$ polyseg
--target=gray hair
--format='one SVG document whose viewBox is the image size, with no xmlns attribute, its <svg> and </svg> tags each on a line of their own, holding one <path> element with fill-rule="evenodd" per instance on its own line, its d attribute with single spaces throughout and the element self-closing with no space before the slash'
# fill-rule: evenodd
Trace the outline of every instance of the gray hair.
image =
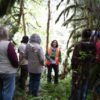
<svg viewBox="0 0 100 100">
<path fill-rule="evenodd" d="M 30 38 L 30 42 L 34 42 L 40 44 L 41 43 L 41 39 L 39 35 L 35 33 L 36 34 L 32 34 Z"/>
<path fill-rule="evenodd" d="M 0 26 L 0 38 L 1 40 L 6 39 L 8 39 L 8 33 L 6 29 L 4 27 Z"/>
</svg>

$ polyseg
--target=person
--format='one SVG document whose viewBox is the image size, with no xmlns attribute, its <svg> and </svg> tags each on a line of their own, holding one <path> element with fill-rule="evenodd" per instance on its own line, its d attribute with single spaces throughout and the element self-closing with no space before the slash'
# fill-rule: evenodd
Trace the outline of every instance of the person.
<svg viewBox="0 0 100 100">
<path fill-rule="evenodd" d="M 51 43 L 51 46 L 46 53 L 45 57 L 46 55 L 46 59 L 45 63 L 48 69 L 47 80 L 48 83 L 51 83 L 51 74 L 53 68 L 54 70 L 55 75 L 54 78 L 54 84 L 58 84 L 58 77 L 59 67 L 59 63 L 61 63 L 61 51 L 59 47 L 58 46 L 58 41 L 57 40 L 53 40 Z"/>
<path fill-rule="evenodd" d="M 27 45 L 29 38 L 28 40 L 28 36 L 23 36 L 22 41 L 21 39 L 21 43 L 18 49 L 19 55 L 19 63 L 21 70 L 19 80 L 19 87 L 24 90 L 25 90 L 25 87 L 28 74 L 28 68 L 27 68 L 28 66 L 28 62 L 26 58 L 25 59 L 25 55 L 26 43 Z"/>
<path fill-rule="evenodd" d="M 42 48 L 40 44 L 41 43 L 41 39 L 39 35 L 37 34 L 32 34 L 30 38 L 29 42 L 26 47 L 26 57 L 28 60 L 28 64 L 29 78 L 30 78 L 29 81 L 29 93 L 33 95 L 34 96 L 38 96 L 40 83 L 41 74 L 43 69 L 44 63 L 44 53 Z"/>
<path fill-rule="evenodd" d="M 70 100 L 86 100 L 87 93 L 88 91 L 88 86 L 89 82 L 90 70 L 92 66 L 93 68 L 93 64 L 95 61 L 96 50 L 95 45 L 94 43 L 90 41 L 91 31 L 90 29 L 84 29 L 82 32 L 82 36 L 81 34 L 82 40 L 80 42 L 76 43 L 73 51 L 71 63 L 72 69 L 72 82 L 71 93 Z"/>
<path fill-rule="evenodd" d="M 95 82 L 94 86 L 93 87 L 93 92 L 94 100 L 100 100 L 100 74 L 96 77 L 98 77 L 96 81 Z"/>
<path fill-rule="evenodd" d="M 5 27 L 0 26 L 0 100 L 12 100 L 14 92 L 15 86 L 15 79 L 16 73 L 18 66 L 18 59 L 14 48 L 12 43 L 9 41 L 8 40 L 8 33 L 6 29 L 5 28 Z"/>
<path fill-rule="evenodd" d="M 99 68 L 100 64 L 100 33 L 98 30 L 96 33 L 96 37 L 95 35 L 96 39 L 95 43 L 96 49 L 96 62 L 94 66 L 91 71 L 90 84 L 91 82 L 90 86 L 93 90 L 93 91 L 99 95 L 100 93 L 100 66 Z"/>
</svg>

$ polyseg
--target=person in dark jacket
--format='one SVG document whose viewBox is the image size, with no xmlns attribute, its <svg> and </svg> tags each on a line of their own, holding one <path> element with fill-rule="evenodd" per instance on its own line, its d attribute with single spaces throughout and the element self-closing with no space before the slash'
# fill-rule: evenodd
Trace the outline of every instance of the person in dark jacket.
<svg viewBox="0 0 100 100">
<path fill-rule="evenodd" d="M 90 74 L 90 70 L 93 65 L 92 65 L 93 63 L 91 62 L 95 62 L 95 54 L 96 52 L 95 45 L 94 43 L 90 41 L 91 31 L 90 29 L 84 29 L 82 33 L 82 40 L 75 45 L 73 53 L 71 62 L 72 70 L 72 87 L 70 100 L 86 100 L 87 93 L 88 89 L 89 79 Z"/>
<path fill-rule="evenodd" d="M 99 100 L 100 98 L 100 33 L 98 30 L 95 35 L 96 39 L 95 39 L 96 53 L 96 62 L 94 66 L 91 71 L 90 79 L 90 83 L 92 83 L 88 86 L 90 86 L 90 90 L 91 88 L 94 92 L 92 93 L 94 93 L 96 98 L 99 98 L 95 100 Z"/>
</svg>

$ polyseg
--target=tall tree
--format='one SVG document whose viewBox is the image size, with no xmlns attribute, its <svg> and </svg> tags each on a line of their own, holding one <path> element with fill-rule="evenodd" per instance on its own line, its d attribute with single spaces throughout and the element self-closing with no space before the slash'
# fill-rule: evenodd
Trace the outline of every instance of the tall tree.
<svg viewBox="0 0 100 100">
<path fill-rule="evenodd" d="M 48 49 L 49 39 L 49 35 L 50 25 L 51 13 L 50 5 L 51 1 L 52 0 L 48 0 L 48 13 L 47 26 L 47 32 L 46 45 L 46 52 Z"/>
</svg>

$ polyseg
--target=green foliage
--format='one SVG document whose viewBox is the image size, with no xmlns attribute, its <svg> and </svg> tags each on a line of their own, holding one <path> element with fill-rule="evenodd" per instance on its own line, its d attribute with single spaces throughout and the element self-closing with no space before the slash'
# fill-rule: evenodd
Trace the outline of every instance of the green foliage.
<svg viewBox="0 0 100 100">
<path fill-rule="evenodd" d="M 69 98 L 70 92 L 70 76 L 66 77 L 64 80 L 60 80 L 60 81 L 58 85 L 52 84 L 54 83 L 50 84 L 47 84 L 46 77 L 45 78 L 46 74 L 43 74 L 42 76 L 40 89 L 39 96 L 38 97 L 34 97 L 31 95 L 29 95 L 17 87 L 15 93 L 14 100 L 66 100 L 66 98 Z"/>
<path fill-rule="evenodd" d="M 10 37 L 11 40 L 18 31 L 21 35 L 22 37 L 24 34 L 24 32 L 22 16 L 21 6 L 20 1 L 22 0 L 0 0 L 0 10 L 5 10 L 6 9 L 7 11 L 4 11 L 4 12 L 7 12 L 9 9 L 11 11 L 7 14 L 5 13 L 2 15 L 2 13 L 3 11 L 1 11 L 0 12 L 0 13 L 2 16 L 1 18 L 0 21 L 0 25 L 7 26 L 7 28 L 9 29 Z M 31 35 L 29 34 L 36 33 L 43 33 L 44 35 L 45 31 L 45 30 L 43 24 L 39 21 L 37 20 L 42 16 L 38 16 L 38 15 L 40 12 L 41 14 L 40 9 L 45 8 L 42 5 L 43 0 L 23 0 L 24 2 L 24 7 L 23 7 L 25 18 L 25 25 L 26 33 L 29 37 Z M 10 7 L 8 10 L 8 5 Z M 17 40 L 19 39 L 14 39 Z M 41 27 L 42 25 L 43 27 Z M 18 40 L 17 42 L 19 42 Z M 4 6 L 5 5 L 7 6 Z"/>
<path fill-rule="evenodd" d="M 89 56 L 86 52 L 82 51 L 80 51 L 79 54 L 80 55 L 79 60 L 84 60 Z"/>
<path fill-rule="evenodd" d="M 75 40 L 75 38 L 79 38 L 79 34 L 78 36 L 74 34 L 78 34 L 76 33 L 81 32 L 81 30 L 85 28 L 96 29 L 100 29 L 100 21 L 98 21 L 100 18 L 100 14 L 99 12 L 100 8 L 99 4 L 100 6 L 100 0 L 72 0 L 74 1 L 68 0 L 61 0 L 61 2 L 57 5 L 57 9 L 59 9 L 62 2 L 63 5 L 64 1 L 67 3 L 65 3 L 66 5 L 65 7 L 61 12 L 56 20 L 56 24 L 59 21 L 62 16 L 64 16 L 63 19 L 64 17 L 64 22 L 61 24 L 64 26 L 69 27 L 67 26 L 72 25 L 73 28 L 71 33 L 70 34 L 67 44 L 67 49 L 71 39 Z M 78 37 L 73 37 L 76 36 Z M 73 43 L 75 43 L 74 41 Z"/>
<path fill-rule="evenodd" d="M 78 58 L 80 61 L 84 61 L 88 58 L 92 57 L 92 54 L 90 50 L 87 54 L 85 51 L 80 51 L 79 54 L 80 57 Z"/>
<path fill-rule="evenodd" d="M 70 95 L 71 87 L 71 83 L 70 85 L 71 81 L 71 73 L 70 73 L 62 80 L 60 80 L 58 85 L 52 84 L 54 83 L 50 84 L 47 84 L 46 78 L 46 74 L 45 71 L 42 75 L 42 77 L 40 87 L 39 96 L 37 97 L 35 97 L 29 94 L 22 90 L 17 87 L 16 88 L 14 99 L 15 100 L 68 100 Z M 86 100 L 92 100 L 91 97 L 92 99 L 92 94 L 90 90 L 88 97 L 88 99 Z"/>
</svg>

